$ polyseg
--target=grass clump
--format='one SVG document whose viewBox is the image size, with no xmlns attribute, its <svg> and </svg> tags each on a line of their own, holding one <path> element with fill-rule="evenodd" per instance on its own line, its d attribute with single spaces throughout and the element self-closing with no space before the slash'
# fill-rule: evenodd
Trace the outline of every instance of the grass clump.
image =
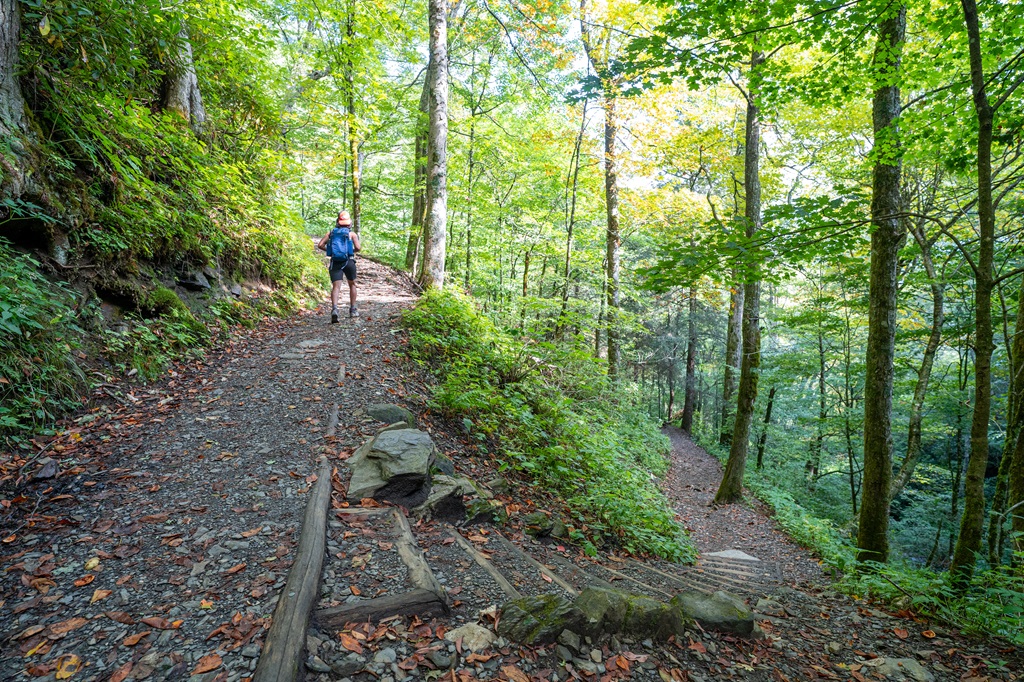
<svg viewBox="0 0 1024 682">
<path fill-rule="evenodd" d="M 491 438 L 500 442 L 499 460 L 503 468 L 512 468 L 529 476 L 537 487 L 564 500 L 575 517 L 570 524 L 573 536 L 590 552 L 607 538 L 631 551 L 648 553 L 674 560 L 691 560 L 695 551 L 654 479 L 667 469 L 668 441 L 627 390 L 610 390 L 599 363 L 584 352 L 551 344 L 522 342 L 501 331 L 465 297 L 455 293 L 428 291 L 414 309 L 406 313 L 403 320 L 410 334 L 411 358 L 435 371 L 440 380 L 433 397 L 434 406 L 472 427 L 483 447 Z"/>
</svg>

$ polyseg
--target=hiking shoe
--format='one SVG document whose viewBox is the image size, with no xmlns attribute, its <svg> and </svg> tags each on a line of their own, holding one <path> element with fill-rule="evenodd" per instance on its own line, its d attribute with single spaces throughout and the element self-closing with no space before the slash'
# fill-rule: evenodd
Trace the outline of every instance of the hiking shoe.
<svg viewBox="0 0 1024 682">
<path fill-rule="evenodd" d="M 359 313 L 357 307 L 355 306 L 351 306 L 349 312 L 349 316 L 350 318 L 354 318 L 359 317 Z"/>
<path fill-rule="evenodd" d="M 340 315 L 339 311 L 336 307 L 332 309 L 331 318 L 331 323 L 338 323 L 340 319 Z"/>
</svg>

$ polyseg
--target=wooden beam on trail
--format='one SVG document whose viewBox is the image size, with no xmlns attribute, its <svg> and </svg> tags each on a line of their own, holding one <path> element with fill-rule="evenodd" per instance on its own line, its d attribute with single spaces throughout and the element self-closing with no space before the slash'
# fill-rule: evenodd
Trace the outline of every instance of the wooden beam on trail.
<svg viewBox="0 0 1024 682">
<path fill-rule="evenodd" d="M 346 374 L 346 364 L 341 364 L 338 370 L 336 382 L 338 387 L 340 387 L 343 385 Z"/>
<path fill-rule="evenodd" d="M 452 532 L 455 539 L 471 558 L 489 574 L 510 599 L 520 599 L 522 596 L 489 560 L 456 530 L 454 528 Z"/>
<path fill-rule="evenodd" d="M 528 563 L 533 566 L 542 574 L 548 577 L 553 582 L 560 587 L 572 597 L 578 596 L 579 592 L 569 583 L 564 579 L 552 571 L 537 560 L 525 550 L 503 536 L 499 533 L 495 533 L 507 550 L 519 556 Z"/>
<path fill-rule="evenodd" d="M 337 428 L 339 421 L 339 411 L 340 407 L 339 404 L 335 403 L 332 408 L 324 438 L 330 438 L 336 436 Z"/>
<path fill-rule="evenodd" d="M 653 566 L 631 560 L 627 560 L 630 565 L 641 570 L 647 570 L 673 582 L 685 589 L 698 591 L 707 594 L 713 594 L 714 590 L 710 589 L 697 581 L 685 577 L 681 574 L 674 574 L 663 571 Z"/>
<path fill-rule="evenodd" d="M 396 540 L 396 547 L 400 557 L 409 570 L 409 578 L 415 588 L 433 592 L 442 604 L 442 611 L 446 616 L 449 612 L 449 607 L 447 593 L 440 584 L 427 563 L 423 553 L 417 544 L 407 518 L 400 508 L 394 506 L 392 513 L 395 519 L 399 534 Z"/>
<path fill-rule="evenodd" d="M 294 560 L 274 611 L 271 626 L 253 678 L 253 682 L 293 682 L 300 678 L 301 654 L 304 647 L 310 613 L 317 597 L 325 551 L 327 522 L 331 493 L 332 465 L 324 456 L 320 461 L 317 480 L 308 500 Z"/>
<path fill-rule="evenodd" d="M 612 583 L 597 577 L 578 566 L 574 563 L 554 553 L 547 555 L 552 562 L 558 565 L 566 572 L 570 575 L 575 572 L 583 577 L 585 583 L 609 589 L 618 589 Z"/>
<path fill-rule="evenodd" d="M 448 607 L 436 593 L 428 589 L 416 588 L 409 591 L 345 604 L 316 611 L 314 617 L 317 622 L 328 629 L 339 629 L 348 623 L 363 622 L 370 620 L 379 620 L 390 616 L 401 615 L 434 616 L 445 615 L 448 611 Z"/>
</svg>

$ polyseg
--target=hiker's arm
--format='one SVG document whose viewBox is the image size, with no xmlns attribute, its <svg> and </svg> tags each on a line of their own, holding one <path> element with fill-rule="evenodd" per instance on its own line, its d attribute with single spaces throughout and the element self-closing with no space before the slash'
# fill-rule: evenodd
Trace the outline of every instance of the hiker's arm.
<svg viewBox="0 0 1024 682">
<path fill-rule="evenodd" d="M 361 251 L 360 239 L 358 233 L 354 232 L 351 232 L 351 236 L 353 241 L 354 249 L 357 252 Z"/>
<path fill-rule="evenodd" d="M 320 241 L 317 246 L 318 249 L 325 250 L 326 245 L 328 242 L 331 233 L 327 233 Z"/>
</svg>

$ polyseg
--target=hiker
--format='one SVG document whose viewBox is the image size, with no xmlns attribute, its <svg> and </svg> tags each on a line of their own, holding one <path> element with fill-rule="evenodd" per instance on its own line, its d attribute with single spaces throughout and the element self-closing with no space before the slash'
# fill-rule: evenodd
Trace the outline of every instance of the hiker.
<svg viewBox="0 0 1024 682">
<path fill-rule="evenodd" d="M 318 249 L 325 249 L 330 259 L 329 270 L 332 283 L 331 300 L 332 304 L 331 323 L 339 323 L 338 301 L 343 277 L 348 280 L 350 305 L 349 317 L 358 317 L 356 282 L 356 266 L 354 254 L 361 250 L 359 234 L 351 231 L 352 222 L 348 211 L 339 211 L 335 226 L 318 242 Z"/>
</svg>

